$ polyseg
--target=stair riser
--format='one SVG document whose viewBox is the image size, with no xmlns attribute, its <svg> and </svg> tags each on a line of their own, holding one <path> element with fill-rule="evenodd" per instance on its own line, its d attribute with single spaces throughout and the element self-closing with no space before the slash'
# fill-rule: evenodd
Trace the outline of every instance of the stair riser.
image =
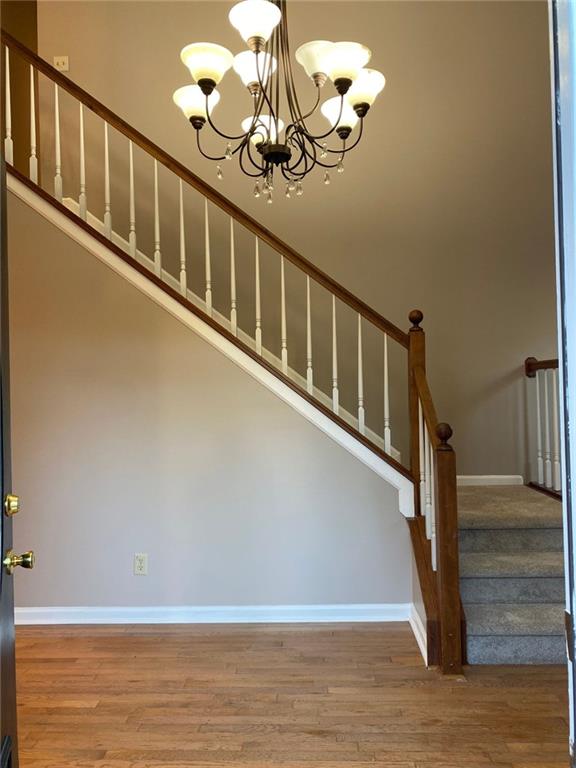
<svg viewBox="0 0 576 768">
<path fill-rule="evenodd" d="M 563 551 L 563 534 L 561 529 L 531 529 L 481 530 L 468 529 L 459 531 L 460 552 L 507 552 L 530 551 Z"/>
<path fill-rule="evenodd" d="M 493 604 L 498 603 L 564 603 L 564 590 L 565 586 L 563 578 L 462 578 L 461 583 L 461 596 L 464 604 L 471 603 Z"/>
<path fill-rule="evenodd" d="M 468 637 L 467 643 L 468 664 L 565 664 L 566 658 L 564 636 L 482 636 Z"/>
</svg>

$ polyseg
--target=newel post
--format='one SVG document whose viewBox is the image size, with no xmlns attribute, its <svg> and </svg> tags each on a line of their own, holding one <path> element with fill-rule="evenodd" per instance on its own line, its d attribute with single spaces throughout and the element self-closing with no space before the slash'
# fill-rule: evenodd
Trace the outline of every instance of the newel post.
<svg viewBox="0 0 576 768">
<path fill-rule="evenodd" d="M 409 315 L 409 319 L 412 325 L 409 332 L 408 365 L 410 436 L 410 468 L 414 483 L 414 500 L 416 514 L 421 514 L 420 505 L 420 495 L 418 491 L 420 475 L 420 448 L 419 401 L 414 372 L 416 368 L 420 367 L 425 371 L 425 334 L 420 325 L 423 319 L 423 313 L 419 310 L 412 310 Z"/>
<path fill-rule="evenodd" d="M 460 599 L 457 494 L 455 452 L 448 442 L 453 434 L 451 427 L 445 423 L 439 423 L 435 431 L 439 442 L 435 450 L 437 481 L 436 487 L 437 501 L 436 505 L 437 557 L 437 570 L 440 622 L 441 656 L 441 665 L 443 674 L 462 674 L 461 608 Z"/>
</svg>

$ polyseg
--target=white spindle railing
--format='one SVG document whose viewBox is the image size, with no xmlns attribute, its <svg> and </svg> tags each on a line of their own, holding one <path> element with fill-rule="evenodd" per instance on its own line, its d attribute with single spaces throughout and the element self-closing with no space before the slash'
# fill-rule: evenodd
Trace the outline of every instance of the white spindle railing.
<svg viewBox="0 0 576 768">
<path fill-rule="evenodd" d="M 27 173 L 32 182 L 38 183 L 37 125 L 42 125 L 44 104 L 37 99 L 37 77 L 51 78 L 54 91 L 53 141 L 41 144 L 54 160 L 53 194 L 56 199 L 95 228 L 142 265 L 147 265 L 153 274 L 203 310 L 275 368 L 279 375 L 294 382 L 307 394 L 316 399 L 373 444 L 383 454 L 397 458 L 391 436 L 391 384 L 388 335 L 407 350 L 408 337 L 342 289 L 336 287 L 282 245 L 247 221 L 247 217 L 206 192 L 178 164 L 151 146 L 108 111 L 97 110 L 61 75 L 53 75 L 46 63 L 24 55 L 29 64 L 29 113 L 19 117 L 19 124 L 30 118 L 30 149 Z M 204 289 L 201 296 L 195 295 L 188 277 L 187 251 L 185 202 L 189 186 L 201 191 L 203 210 L 190 211 L 190 225 L 204 218 Z M 6 44 L 4 57 L 5 67 L 4 153 L 8 162 L 13 163 L 15 145 L 12 133 L 14 94 L 9 73 L 14 58 Z M 178 232 L 164 234 L 164 218 L 174 205 L 169 189 L 160 188 L 161 166 L 178 179 Z M 79 190 L 76 202 L 65 196 L 63 185 L 63 147 L 78 165 Z M 86 109 L 103 120 L 103 164 L 89 163 L 93 150 Z M 246 227 L 254 237 L 255 280 L 244 272 L 238 227 Z M 267 242 L 280 258 L 280 294 L 279 298 L 261 251 L 261 240 Z M 239 326 L 238 296 L 245 296 L 255 308 L 255 326 L 247 332 Z M 136 194 L 144 217 L 154 224 L 149 253 L 144 253 L 144 234 L 137 238 Z M 112 130 L 128 139 L 128 179 L 123 165 L 116 167 Z M 305 311 L 301 296 L 291 295 L 292 285 L 286 272 L 294 266 L 306 276 Z M 112 198 L 128 212 L 127 236 L 113 229 Z M 153 196 L 140 191 L 140 163 L 153 161 Z M 338 301 L 354 310 L 357 355 L 344 344 L 351 334 L 349 314 L 339 313 Z M 367 327 L 376 327 L 383 336 L 383 369 L 373 362 L 381 358 L 372 346 Z M 328 294 L 330 305 L 314 305 L 314 356 L 313 352 L 312 309 L 313 283 Z M 218 228 L 218 219 L 210 214 L 209 203 L 226 210 L 229 230 L 225 236 Z M 279 353 L 263 347 L 263 322 L 270 328 L 270 338 L 280 339 Z M 71 95 L 79 115 L 79 123 L 75 123 L 69 109 L 63 109 L 62 90 Z M 216 246 L 229 238 L 229 260 L 217 259 Z M 163 250 L 174 240 L 178 251 L 171 265 L 161 247 L 161 230 Z M 215 292 L 221 285 L 230 287 L 230 304 Z M 263 307 L 279 306 L 280 313 L 263 319 Z M 553 432 L 549 461 L 556 467 L 555 438 Z M 295 330 L 288 354 L 288 326 Z M 370 402 L 371 392 L 379 392 L 374 409 Z M 296 370 L 297 361 L 304 361 L 305 370 Z M 87 168 L 90 174 L 90 196 L 87 189 Z M 103 210 L 102 220 L 98 223 L 97 210 Z M 303 318 L 293 316 L 300 306 Z M 299 335 L 296 329 L 305 327 L 305 334 Z M 378 391 L 372 381 L 380 378 Z M 135 153 L 135 144 L 145 151 Z M 101 200 L 96 200 L 96 190 L 100 190 Z M 339 360 L 339 340 L 343 355 Z"/>
<path fill-rule="evenodd" d="M 554 368 L 551 372 L 552 382 L 552 465 L 552 486 L 554 491 L 561 491 L 561 475 L 560 452 L 559 417 L 558 397 L 559 393 L 558 370 Z"/>
<path fill-rule="evenodd" d="M 535 467 L 534 476 L 529 478 L 532 484 L 560 494 L 562 484 L 561 479 L 560 431 L 559 412 L 559 388 L 558 365 L 557 360 L 539 362 L 534 358 L 528 358 L 525 362 L 525 371 L 528 378 L 534 380 L 533 389 L 529 388 L 529 406 L 533 406 L 533 414 L 535 433 L 535 440 L 528 445 L 528 464 Z"/>
<path fill-rule="evenodd" d="M 384 392 L 384 449 L 385 453 L 390 454 L 391 450 L 391 434 L 390 411 L 389 388 L 388 348 L 388 338 L 387 334 L 384 334 L 384 384 L 383 388 Z"/>
<path fill-rule="evenodd" d="M 110 168 L 109 145 L 109 133 L 107 121 L 104 121 L 104 230 L 107 237 L 111 240 L 112 234 L 111 194 L 110 183 Z"/>
<path fill-rule="evenodd" d="M 259 244 L 259 240 L 257 236 L 255 238 L 255 345 L 256 351 L 260 356 L 262 353 L 262 326 L 261 303 L 260 265 Z"/>
<path fill-rule="evenodd" d="M 160 236 L 160 219 L 159 196 L 158 164 L 156 159 L 154 159 L 154 252 L 153 257 L 155 274 L 160 277 L 162 273 L 162 262 Z"/>
<path fill-rule="evenodd" d="M 5 130 L 4 149 L 6 162 L 10 164 L 14 164 L 13 150 L 14 148 L 12 134 L 12 120 L 11 97 L 10 59 L 9 47 L 5 47 Z"/>
<path fill-rule="evenodd" d="M 212 316 L 212 280 L 211 261 L 210 238 L 210 228 L 209 221 L 208 202 L 207 198 L 204 198 L 204 218 L 205 240 L 205 299 L 206 309 L 209 315 Z"/>
<path fill-rule="evenodd" d="M 230 216 L 230 324 L 232 333 L 237 337 L 237 299 L 236 276 L 235 240 L 234 225 L 234 219 Z"/>
<path fill-rule="evenodd" d="M 419 493 L 421 514 L 424 516 L 426 536 L 430 543 L 432 568 L 435 572 L 437 568 L 436 516 L 435 471 L 435 462 L 434 445 L 424 415 L 422 404 L 419 398 L 418 404 L 419 450 Z"/>
<path fill-rule="evenodd" d="M 332 406 L 334 413 L 338 415 L 339 411 L 339 393 L 338 370 L 338 359 L 337 336 L 336 303 L 336 298 L 332 293 Z"/>
<path fill-rule="evenodd" d="M 63 190 L 62 170 L 61 149 L 60 124 L 59 90 L 56 82 L 54 85 L 54 109 L 55 159 L 54 195 L 59 202 L 62 202 Z"/>
<path fill-rule="evenodd" d="M 285 269 L 285 261 L 283 255 L 280 258 L 280 272 L 281 294 L 281 364 L 283 374 L 288 374 L 288 359 L 287 336 L 286 300 Z"/>
<path fill-rule="evenodd" d="M 358 390 L 358 429 L 361 434 L 365 435 L 365 418 L 364 395 L 364 384 L 363 361 L 362 328 L 362 318 L 360 314 L 358 314 L 358 382 L 357 388 Z"/>
<path fill-rule="evenodd" d="M 80 180 L 79 203 L 79 209 L 80 217 L 86 221 L 87 217 L 86 173 L 85 145 L 84 130 L 84 108 L 82 103 L 79 104 L 79 134 L 80 156 L 80 170 L 79 174 Z"/>
<path fill-rule="evenodd" d="M 187 296 L 187 276 L 186 253 L 185 231 L 183 193 L 183 184 L 180 178 L 179 183 L 179 253 L 180 267 L 179 280 L 180 290 L 183 296 Z"/>
<path fill-rule="evenodd" d="M 36 123 L 36 99 L 35 76 L 34 68 L 30 64 L 30 145 L 29 174 L 30 178 L 34 183 L 38 183 L 38 169 L 37 146 Z"/>
<path fill-rule="evenodd" d="M 311 308 L 311 299 L 310 278 L 307 274 L 306 279 L 306 383 L 308 394 L 314 394 L 314 384 L 312 352 L 312 331 Z"/>
<path fill-rule="evenodd" d="M 134 257 L 136 256 L 137 246 L 136 223 L 135 194 L 134 161 L 133 143 L 130 139 L 129 144 L 129 238 L 130 254 Z"/>
</svg>

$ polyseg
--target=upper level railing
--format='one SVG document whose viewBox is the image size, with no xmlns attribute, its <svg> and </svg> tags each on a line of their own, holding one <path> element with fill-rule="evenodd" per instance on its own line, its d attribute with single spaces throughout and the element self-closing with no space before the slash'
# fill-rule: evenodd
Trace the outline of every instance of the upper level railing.
<svg viewBox="0 0 576 768">
<path fill-rule="evenodd" d="M 458 636 L 449 617 L 458 596 L 457 580 L 458 568 L 454 454 L 447 442 L 449 429 L 438 424 L 425 376 L 424 333 L 420 327 L 421 313 L 411 313 L 411 333 L 404 332 L 328 276 L 117 115 L 3 31 L 4 93 L 4 153 L 9 166 L 14 160 L 13 120 L 29 121 L 29 167 L 10 170 L 125 259 L 309 401 L 415 484 L 414 511 L 426 515 L 430 559 L 437 577 L 442 628 L 442 667 L 447 671 L 460 671 Z M 28 67 L 29 112 L 25 115 L 12 115 L 11 65 L 14 58 Z"/>
<path fill-rule="evenodd" d="M 525 360 L 524 367 L 526 378 L 534 381 L 532 394 L 534 398 L 534 408 L 529 408 L 529 413 L 532 413 L 534 423 L 529 425 L 529 432 L 535 432 L 535 439 L 529 439 L 528 453 L 529 473 L 528 484 L 560 497 L 562 487 L 561 476 L 560 428 L 559 401 L 558 359 L 538 360 L 532 356 Z"/>
</svg>

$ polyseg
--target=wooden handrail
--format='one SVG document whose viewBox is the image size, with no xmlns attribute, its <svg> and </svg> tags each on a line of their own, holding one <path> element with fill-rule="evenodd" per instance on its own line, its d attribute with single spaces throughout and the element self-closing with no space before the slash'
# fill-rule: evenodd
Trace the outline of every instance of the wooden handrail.
<svg viewBox="0 0 576 768">
<path fill-rule="evenodd" d="M 15 50 L 39 71 L 74 97 L 184 181 L 191 186 L 266 243 L 347 305 L 404 347 L 408 349 L 408 334 L 389 321 L 306 259 L 250 216 L 153 142 L 138 131 L 83 89 L 2 29 L 1 34 L 2 43 Z"/>
<path fill-rule="evenodd" d="M 538 360 L 533 357 L 527 357 L 524 363 L 525 375 L 530 378 L 535 378 L 537 370 L 544 370 L 557 369 L 559 365 L 557 357 L 556 359 Z"/>
</svg>

